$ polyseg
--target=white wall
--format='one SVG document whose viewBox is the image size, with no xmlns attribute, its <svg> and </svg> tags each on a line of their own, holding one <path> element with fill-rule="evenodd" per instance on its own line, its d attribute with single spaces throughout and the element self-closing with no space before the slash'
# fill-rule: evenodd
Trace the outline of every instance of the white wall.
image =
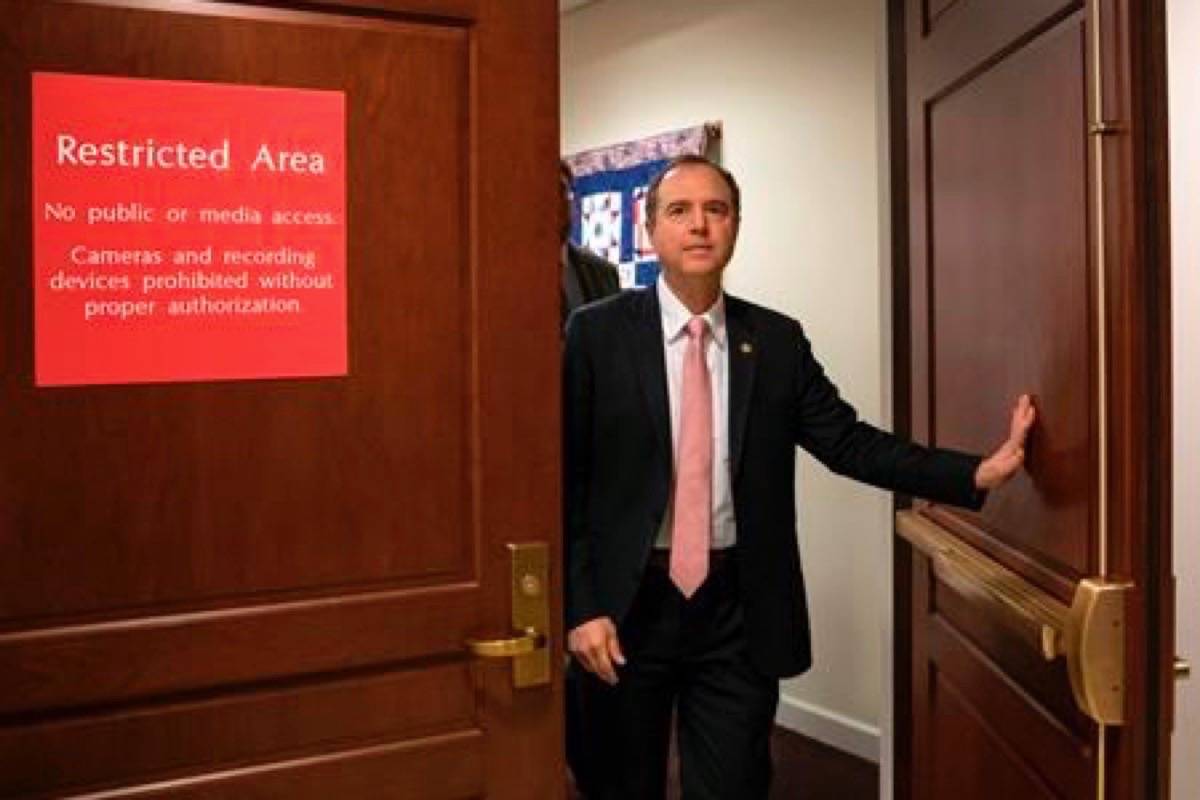
<svg viewBox="0 0 1200 800">
<path fill-rule="evenodd" d="M 889 360 L 881 263 L 881 145 L 877 115 L 878 47 L 883 19 L 878 0 L 654 0 L 605 0 L 562 17 L 562 151 L 568 153 L 713 120 L 725 123 L 721 158 L 743 187 L 743 222 L 737 253 L 727 273 L 728 290 L 801 319 L 828 373 L 867 420 L 886 422 L 885 366 Z M 878 760 L 883 658 L 881 630 L 890 601 L 890 500 L 881 493 L 833 476 L 805 455 L 800 464 L 799 501 L 801 550 L 810 592 L 816 665 L 808 675 L 784 684 L 780 722 L 862 756 Z"/>
<path fill-rule="evenodd" d="M 1173 432 L 1175 569 L 1178 581 L 1177 599 L 1177 651 L 1200 667 L 1200 550 L 1200 509 L 1195 499 L 1200 480 L 1200 357 L 1200 149 L 1200 48 L 1200 4 L 1193 0 L 1168 0 L 1169 95 L 1171 211 L 1172 240 L 1174 428 Z M 1177 710 L 1173 744 L 1172 797 L 1181 800 L 1200 797 L 1200 691 L 1200 673 L 1188 681 L 1177 682 Z"/>
</svg>

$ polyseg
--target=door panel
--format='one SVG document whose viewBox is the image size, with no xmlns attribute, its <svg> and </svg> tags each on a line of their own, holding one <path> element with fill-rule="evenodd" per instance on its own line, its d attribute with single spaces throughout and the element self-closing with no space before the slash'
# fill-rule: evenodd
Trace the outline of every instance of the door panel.
<svg viewBox="0 0 1200 800">
<path fill-rule="evenodd" d="M 1033 393 L 1039 414 L 1022 474 L 993 494 L 979 514 L 922 503 L 899 519 L 898 532 L 915 545 L 896 605 L 908 615 L 900 657 L 910 659 L 897 719 L 910 726 L 912 764 L 900 767 L 900 797 L 1141 797 L 1153 782 L 1141 764 L 1160 755 L 1151 730 L 1162 698 L 1146 675 L 1160 672 L 1156 630 L 1163 610 L 1141 594 L 1170 576 L 1159 546 L 1167 522 L 1150 487 L 1170 460 L 1165 441 L 1149 433 L 1162 425 L 1162 406 L 1152 396 L 1169 365 L 1151 344 L 1158 335 L 1166 265 L 1137 203 L 1161 200 L 1162 187 L 1148 152 L 1164 135 L 1154 109 L 1155 6 L 1110 0 L 998 3 L 909 1 L 904 4 L 908 191 L 908 296 L 897 318 L 908 321 L 907 415 L 916 439 L 943 446 L 988 453 L 1004 438 L 1011 403 L 1021 392 Z M 1123 724 L 1101 725 L 1077 704 L 1067 660 L 1080 664 L 1073 636 L 1082 629 L 1070 608 L 1086 577 L 1123 587 L 1123 676 L 1106 684 L 1106 692 L 1124 691 Z"/>
<path fill-rule="evenodd" d="M 929 440 L 954 441 L 980 453 L 993 447 L 1012 398 L 1029 386 L 1039 386 L 1039 408 L 1045 419 L 1028 470 L 989 502 L 975 524 L 986 533 L 974 540 L 985 548 L 995 539 L 994 555 L 1004 562 L 1009 549 L 1071 580 L 1096 572 L 1088 542 L 1095 470 L 1088 420 L 1094 417 L 1088 335 L 1091 280 L 1087 269 L 1086 210 L 1085 100 L 1082 81 L 1085 50 L 1082 21 L 1074 15 L 963 81 L 928 105 L 928 202 L 932 231 L 929 264 L 931 374 Z M 1013 557 L 1006 563 L 1020 572 L 1021 561 Z M 1052 591 L 1066 581 L 1044 587 Z"/>
<path fill-rule="evenodd" d="M 986 753 L 1006 747 L 1006 739 L 952 681 L 936 671 L 931 686 L 931 702 L 933 717 L 935 763 L 932 767 L 934 797 L 970 797 L 978 782 L 977 775 L 986 769 L 991 792 L 998 797 L 1042 798 L 1049 800 L 1063 796 L 1019 754 L 1006 754 L 1007 758 L 987 758 Z M 970 755 L 956 759 L 953 754 L 958 748 Z"/>
<path fill-rule="evenodd" d="M 120 392 L 106 386 L 55 393 L 15 387 L 2 432 L 17 453 L 41 447 L 41 455 L 5 483 L 4 523 L 22 529 L 20 557 L 0 564 L 5 619 L 107 612 L 180 601 L 219 603 L 224 598 L 379 582 L 438 583 L 470 575 L 474 535 L 468 464 L 471 409 L 466 402 L 470 365 L 469 314 L 465 196 L 448 189 L 464 184 L 468 82 L 467 38 L 461 29 L 391 22 L 352 27 L 104 10 L 59 8 L 42 12 L 54 21 L 25 39 L 29 61 L 63 71 L 156 76 L 187 75 L 187 79 L 345 90 L 347 95 L 350 378 L 308 382 L 184 384 Z M 353 440 L 370 430 L 373 440 L 330 459 L 312 456 L 313 446 Z M 10 375 L 27 372 L 32 351 L 19 339 L 9 345 Z M 393 485 L 371 478 L 380 473 L 405 486 L 425 482 L 426 490 L 396 502 Z M 201 55 L 216 42 L 243 57 L 228 63 Z M 12 71 L 15 94 L 28 108 L 29 78 Z M 94 548 L 102 534 L 106 558 L 68 558 Z M 110 25 L 121 25 L 121 39 L 95 35 Z M 420 237 L 408 224 L 384 224 L 388 219 L 421 221 Z M 409 372 L 381 368 L 389 363 L 423 366 Z M 38 508 L 26 522 L 13 518 Z"/>
<path fill-rule="evenodd" d="M 310 797 L 383 797 L 401 800 L 454 800 L 458 798 L 484 796 L 485 785 L 483 736 L 478 730 L 404 743 L 362 746 L 315 756 L 295 758 L 142 785 L 132 790 L 116 790 L 86 794 L 88 800 L 112 800 L 129 797 L 160 799 L 217 800 L 233 797 L 275 798 Z"/>
<path fill-rule="evenodd" d="M 929 650 L 931 727 L 933 732 L 932 777 L 937 781 L 940 764 L 969 764 L 969 768 L 956 767 L 952 770 L 966 774 L 961 780 L 992 782 L 989 768 L 1010 769 L 1036 776 L 1039 783 L 1053 788 L 1055 797 L 1086 797 L 1095 769 L 1094 747 L 1087 737 L 1087 721 L 1071 703 L 1070 690 L 1060 672 L 1047 670 L 1024 649 L 1005 637 L 1003 627 L 981 614 L 966 615 L 961 597 L 935 583 L 935 617 L 927 629 Z M 973 718 L 993 742 L 984 750 L 946 748 L 958 739 L 954 729 L 963 713 Z M 990 792 L 989 796 L 1019 796 Z M 935 793 L 934 797 L 955 796 Z M 995 661 L 988 654 L 999 654 Z"/>
<path fill-rule="evenodd" d="M 9 113 L 0 118 L 0 213 L 9 250 L 0 302 L 0 545 L 0 795 L 98 791 L 159 797 L 554 797 L 562 794 L 559 670 L 548 687 L 514 691 L 508 663 L 469 661 L 464 640 L 509 635 L 510 541 L 546 542 L 556 564 L 559 497 L 557 289 L 543 266 L 556 262 L 556 9 L 550 0 L 348 0 L 328 3 L 64 2 L 8 3 L 0 46 L 0 83 Z M 31 74 L 34 70 L 334 90 L 346 94 L 348 375 L 339 378 L 38 389 L 33 386 L 30 149 Z M 557 575 L 553 576 L 551 620 L 561 608 Z"/>
<path fill-rule="evenodd" d="M 458 664 L 325 680 L 262 692 L 216 696 L 156 704 L 132 714 L 73 716 L 36 722 L 0 733 L 0 749 L 15 767 L 5 790 L 15 793 L 61 789 L 73 783 L 104 784 L 130 774 L 156 774 L 201 763 L 219 764 L 331 746 L 337 743 L 401 737 L 418 738 L 441 732 L 474 728 L 471 673 L 464 665 Z M 427 698 L 415 705 L 413 698 Z"/>
</svg>

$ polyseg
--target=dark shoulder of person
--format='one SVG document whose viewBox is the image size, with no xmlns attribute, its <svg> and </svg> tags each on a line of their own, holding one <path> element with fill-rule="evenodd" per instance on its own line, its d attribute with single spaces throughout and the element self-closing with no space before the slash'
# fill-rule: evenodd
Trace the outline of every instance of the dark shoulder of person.
<svg viewBox="0 0 1200 800">
<path fill-rule="evenodd" d="M 569 248 L 569 255 L 577 272 L 578 278 L 585 297 L 585 303 L 619 292 L 620 288 L 617 268 L 611 263 L 587 249 L 571 244 Z"/>
</svg>

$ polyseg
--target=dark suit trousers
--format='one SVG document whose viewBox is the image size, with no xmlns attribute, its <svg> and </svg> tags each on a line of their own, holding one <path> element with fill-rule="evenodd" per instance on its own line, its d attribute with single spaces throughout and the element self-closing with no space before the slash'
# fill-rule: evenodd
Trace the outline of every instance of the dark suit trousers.
<svg viewBox="0 0 1200 800">
<path fill-rule="evenodd" d="M 676 714 L 683 800 L 760 800 L 766 798 L 770 777 L 769 738 L 778 701 L 778 679 L 763 675 L 750 664 L 745 637 L 736 559 L 731 555 L 714 562 L 707 580 L 690 600 L 683 597 L 670 580 L 664 558 L 651 558 L 630 613 L 618 631 L 627 665 L 618 669 L 619 683 L 611 688 L 592 675 L 583 675 L 583 700 L 588 754 L 594 758 L 592 800 L 659 800 L 664 796 L 672 713 Z"/>
</svg>

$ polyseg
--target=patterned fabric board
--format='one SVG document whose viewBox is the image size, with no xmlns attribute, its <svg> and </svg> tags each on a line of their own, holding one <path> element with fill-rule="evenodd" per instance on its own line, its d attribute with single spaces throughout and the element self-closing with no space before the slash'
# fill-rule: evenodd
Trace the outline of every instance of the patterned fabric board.
<svg viewBox="0 0 1200 800">
<path fill-rule="evenodd" d="M 575 192 L 579 205 L 574 236 L 576 243 L 591 250 L 617 266 L 623 288 L 650 285 L 656 280 L 659 266 L 644 227 L 644 209 L 646 186 L 655 174 L 665 166 L 668 160 L 654 160 L 630 168 L 596 173 L 575 180 Z"/>
<path fill-rule="evenodd" d="M 644 209 L 646 188 L 650 180 L 674 157 L 685 154 L 706 154 L 712 140 L 720 136 L 719 122 L 703 125 L 584 152 L 565 157 L 575 176 L 573 187 L 575 202 L 571 238 L 577 244 L 591 250 L 617 266 L 622 288 L 649 286 L 658 278 L 659 266 L 644 227 Z"/>
</svg>

